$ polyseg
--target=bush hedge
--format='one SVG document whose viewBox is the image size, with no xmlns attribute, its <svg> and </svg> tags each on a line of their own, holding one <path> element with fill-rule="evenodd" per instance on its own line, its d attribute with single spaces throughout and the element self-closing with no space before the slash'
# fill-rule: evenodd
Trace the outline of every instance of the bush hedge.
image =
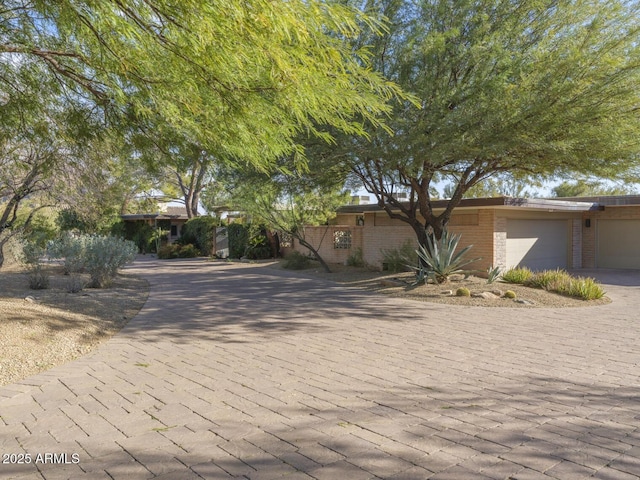
<svg viewBox="0 0 640 480">
<path fill-rule="evenodd" d="M 216 229 L 219 223 L 217 219 L 209 216 L 200 216 L 188 220 L 182 228 L 180 238 L 177 242 L 185 246 L 191 244 L 200 251 L 203 256 L 209 256 L 213 254 L 213 241 Z"/>
</svg>

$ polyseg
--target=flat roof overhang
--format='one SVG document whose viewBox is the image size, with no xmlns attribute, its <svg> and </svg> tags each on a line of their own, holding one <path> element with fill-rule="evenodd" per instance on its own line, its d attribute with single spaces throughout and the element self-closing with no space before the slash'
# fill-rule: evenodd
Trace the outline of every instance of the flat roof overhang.
<svg viewBox="0 0 640 480">
<path fill-rule="evenodd" d="M 486 208 L 510 209 L 514 208 L 535 211 L 543 210 L 557 212 L 578 212 L 602 210 L 602 207 L 596 203 L 562 200 L 533 198 L 535 199 L 506 197 L 494 197 L 490 198 L 481 198 L 463 199 L 455 210 Z M 359 214 L 370 212 L 380 212 L 384 209 L 377 204 L 370 204 L 366 205 L 348 205 L 340 207 L 336 213 L 346 214 L 350 213 Z M 444 210 L 447 206 L 450 200 L 433 200 L 431 204 L 433 210 Z M 408 202 L 401 203 L 408 205 Z"/>
<path fill-rule="evenodd" d="M 126 214 L 120 215 L 120 218 L 126 221 L 127 220 L 188 220 L 188 216 L 179 214 L 174 215 L 161 213 L 157 213 L 155 214 Z"/>
</svg>

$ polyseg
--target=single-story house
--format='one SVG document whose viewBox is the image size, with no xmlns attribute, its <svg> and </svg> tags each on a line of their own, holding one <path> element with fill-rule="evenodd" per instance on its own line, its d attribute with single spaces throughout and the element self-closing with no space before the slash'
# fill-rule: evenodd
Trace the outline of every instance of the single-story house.
<svg viewBox="0 0 640 480">
<path fill-rule="evenodd" d="M 484 270 L 490 266 L 510 267 L 515 266 L 526 266 L 534 270 L 562 268 L 617 268 L 640 269 L 640 195 L 543 199 L 514 198 L 508 197 L 464 199 L 454 211 L 448 227 L 451 232 L 462 235 L 460 246 L 472 244 L 469 256 L 483 258 L 469 267 Z M 391 218 L 377 205 L 348 205 L 338 209 L 337 215 L 328 226 L 309 227 L 305 230 L 307 240 L 313 244 L 328 263 L 343 263 L 360 248 L 364 262 L 382 269 L 384 249 L 399 248 L 407 239 L 416 242 L 415 232 L 405 223 Z M 445 209 L 446 201 L 433 201 L 435 214 Z M 293 249 L 304 252 L 304 248 L 294 243 Z"/>
<path fill-rule="evenodd" d="M 179 237 L 183 226 L 189 218 L 184 207 L 166 207 L 165 211 L 153 213 L 135 214 L 127 214 L 121 215 L 121 219 L 126 223 L 137 223 L 135 222 L 145 223 L 153 228 L 161 228 L 168 231 L 167 240 L 168 243 L 174 243 Z"/>
</svg>

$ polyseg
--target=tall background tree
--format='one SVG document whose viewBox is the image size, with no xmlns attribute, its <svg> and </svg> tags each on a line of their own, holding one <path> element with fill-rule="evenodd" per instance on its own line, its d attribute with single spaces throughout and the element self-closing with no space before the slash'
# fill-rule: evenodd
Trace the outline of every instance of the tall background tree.
<svg viewBox="0 0 640 480">
<path fill-rule="evenodd" d="M 192 212 L 196 213 L 198 195 L 213 159 L 223 159 L 242 169 L 245 164 L 267 171 L 281 155 L 293 155 L 299 165 L 304 164 L 304 150 L 296 140 L 301 133 L 325 141 L 330 140 L 329 127 L 348 134 L 363 134 L 363 120 L 379 125 L 380 114 L 389 110 L 385 100 L 398 93 L 398 89 L 369 67 L 367 49 L 355 49 L 348 40 L 357 37 L 364 26 L 377 31 L 379 23 L 342 2 L 307 0 L 276 2 L 265 0 L 224 0 L 218 3 L 202 0 L 107 0 L 99 2 L 87 0 L 5 0 L 0 6 L 0 143 L 4 173 L 26 172 L 31 165 L 26 154 L 14 155 L 20 138 L 22 152 L 51 143 L 68 160 L 55 165 L 77 165 L 98 175 L 77 175 L 79 192 L 116 180 L 124 182 L 105 192 L 105 199 L 117 197 L 119 191 L 131 198 L 117 161 L 110 147 L 101 160 L 86 152 L 100 153 L 100 143 L 93 143 L 95 131 L 108 130 L 115 143 L 128 144 L 138 127 L 151 123 L 160 124 L 178 140 L 170 154 L 152 159 L 154 169 L 171 168 Z M 38 193 L 13 180 L 2 184 L 0 197 L 8 207 L 2 221 L 4 235 L 15 227 L 18 209 Z M 133 175 L 139 173 L 136 160 L 140 152 L 132 152 Z M 37 186 L 51 192 L 53 187 L 39 180 Z M 55 123 L 47 119 L 53 116 L 41 114 L 48 109 L 56 114 Z M 82 200 L 70 197 L 68 203 L 77 208 Z M 76 134 L 61 134 L 65 129 L 76 130 Z M 78 139 L 84 141 L 84 150 L 77 148 Z M 33 176 L 25 174 L 23 180 L 29 183 Z M 46 176 L 55 171 L 47 166 Z M 44 175 L 38 166 L 38 179 Z"/>
<path fill-rule="evenodd" d="M 266 226 L 269 230 L 290 236 L 309 251 L 327 272 L 332 271 L 320 253 L 321 242 L 316 243 L 308 237 L 307 227 L 327 225 L 336 215 L 337 208 L 345 204 L 349 198 L 351 185 L 348 178 L 348 172 L 341 163 L 326 164 L 324 156 L 316 154 L 325 148 L 308 141 L 306 148 L 308 155 L 308 162 L 305 168 L 298 168 L 294 156 L 282 157 L 278 160 L 275 170 L 269 172 L 248 168 L 242 170 L 223 168 L 218 171 L 218 184 L 214 184 L 213 197 L 245 213 L 253 223 Z"/>
<path fill-rule="evenodd" d="M 366 10 L 389 18 L 388 31 L 383 37 L 363 36 L 360 41 L 371 47 L 376 69 L 415 97 L 416 101 L 396 100 L 388 125 L 393 133 L 381 128 L 370 128 L 371 143 L 354 137 L 343 138 L 338 149 L 327 152 L 327 158 L 345 162 L 390 216 L 410 224 L 423 246 L 429 231 L 439 238 L 446 227 L 454 209 L 469 190 L 485 180 L 503 174 L 543 177 L 561 174 L 587 174 L 610 178 L 637 174 L 640 146 L 640 75 L 640 9 L 639 2 L 583 0 L 553 0 L 534 2 L 502 0 L 379 0 L 367 2 Z M 438 181 L 451 181 L 450 198 L 443 213 L 434 212 L 430 187 Z M 403 204 L 393 196 L 397 190 L 409 191 L 409 201 Z"/>
<path fill-rule="evenodd" d="M 87 97 L 106 113 L 119 113 L 132 122 L 154 115 L 206 147 L 266 167 L 276 156 L 297 150 L 294 136 L 302 131 L 325 137 L 324 125 L 332 125 L 342 131 L 361 132 L 357 114 L 377 124 L 377 114 L 385 110 L 384 98 L 394 93 L 394 87 L 363 65 L 367 58 L 366 50 L 353 50 L 346 40 L 359 34 L 359 20 L 376 29 L 375 22 L 349 6 L 336 2 L 297 0 L 286 2 L 226 0 L 214 3 L 203 0 L 179 1 L 150 0 L 143 2 L 129 0 L 79 1 L 8 0 L 3 2 L 0 26 L 0 52 L 6 60 L 5 68 L 11 69 L 27 61 L 42 66 L 70 92 Z"/>
</svg>

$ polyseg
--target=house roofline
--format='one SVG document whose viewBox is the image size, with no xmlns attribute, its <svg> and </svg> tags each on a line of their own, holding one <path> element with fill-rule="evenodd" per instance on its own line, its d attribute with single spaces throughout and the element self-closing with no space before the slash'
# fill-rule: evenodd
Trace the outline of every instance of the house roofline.
<svg viewBox="0 0 640 480">
<path fill-rule="evenodd" d="M 175 214 L 157 213 L 149 214 L 123 214 L 119 216 L 123 220 L 185 220 L 189 220 L 188 216 L 185 214 Z"/>
<path fill-rule="evenodd" d="M 600 210 L 602 207 L 596 202 L 588 201 L 576 201 L 573 199 L 554 199 L 502 197 L 493 197 L 489 198 L 474 198 L 462 199 L 456 210 L 465 209 L 475 209 L 484 207 L 503 208 L 518 208 L 536 210 L 573 211 L 587 211 Z M 377 204 L 369 204 L 365 205 L 346 205 L 338 208 L 337 213 L 355 213 L 380 212 L 384 209 Z M 430 203 L 434 210 L 444 210 L 447 206 L 450 200 L 434 200 Z M 406 206 L 410 202 L 401 202 Z"/>
</svg>

